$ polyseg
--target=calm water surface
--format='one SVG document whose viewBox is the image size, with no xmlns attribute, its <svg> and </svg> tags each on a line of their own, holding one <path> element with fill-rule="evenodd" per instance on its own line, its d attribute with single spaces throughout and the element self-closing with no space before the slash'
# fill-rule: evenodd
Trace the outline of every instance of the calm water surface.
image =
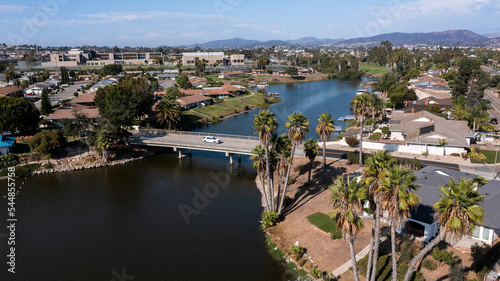
<svg viewBox="0 0 500 281">
<path fill-rule="evenodd" d="M 247 156 L 242 158 L 242 163 L 231 168 L 227 159 L 223 154 L 193 151 L 193 157 L 180 160 L 169 150 L 154 156 L 121 166 L 30 177 L 17 183 L 21 188 L 16 200 L 16 275 L 6 272 L 6 239 L 0 239 L 1 256 L 0 280 L 114 280 L 129 280 L 119 276 L 124 273 L 135 280 L 284 280 L 284 269 L 267 254 L 264 234 L 259 230 L 260 208 L 260 194 L 254 185 L 255 173 Z M 311 128 L 316 127 L 319 114 L 326 111 L 336 118 L 350 113 L 348 104 L 361 80 L 330 80 L 318 82 L 276 85 L 269 88 L 269 92 L 278 92 L 284 102 L 270 106 L 277 115 L 281 133 L 285 131 L 286 116 L 296 111 L 304 113 L 311 121 Z M 255 110 L 202 129 L 202 131 L 252 135 L 253 116 L 259 112 Z M 7 214 L 6 181 L 0 181 L 2 202 L 0 220 L 6 225 Z M 0 234 L 8 232 L 3 226 Z M 309 137 L 317 137 L 311 132 Z"/>
</svg>

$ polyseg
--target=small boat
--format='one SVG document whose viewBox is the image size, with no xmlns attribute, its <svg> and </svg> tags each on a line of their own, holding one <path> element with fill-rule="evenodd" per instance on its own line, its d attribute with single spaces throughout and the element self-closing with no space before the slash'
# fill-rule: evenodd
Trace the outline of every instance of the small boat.
<svg viewBox="0 0 500 281">
<path fill-rule="evenodd" d="M 277 96 L 280 94 L 278 93 L 270 93 L 268 95 L 273 96 Z"/>
<path fill-rule="evenodd" d="M 355 118 L 355 116 L 353 115 L 346 115 L 346 116 L 338 118 L 338 121 L 343 121 L 354 120 Z"/>
<path fill-rule="evenodd" d="M 359 95 L 365 94 L 366 93 L 370 93 L 365 90 L 361 89 L 356 92 L 356 96 Z"/>
<path fill-rule="evenodd" d="M 258 83 L 257 88 L 262 89 L 263 89 L 267 88 L 268 84 L 267 82 L 264 82 L 259 84 Z"/>
</svg>

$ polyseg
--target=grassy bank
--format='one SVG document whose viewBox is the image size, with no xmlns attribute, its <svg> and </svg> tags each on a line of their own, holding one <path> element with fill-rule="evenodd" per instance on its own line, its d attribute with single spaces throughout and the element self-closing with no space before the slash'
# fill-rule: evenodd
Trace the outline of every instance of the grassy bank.
<svg viewBox="0 0 500 281">
<path fill-rule="evenodd" d="M 362 62 L 361 65 L 361 70 L 371 74 L 382 74 L 387 73 L 387 69 L 385 67 L 376 65 L 377 64 Z"/>
<path fill-rule="evenodd" d="M 295 278 L 308 276 L 307 272 L 303 270 L 298 268 L 294 262 L 288 262 L 285 253 L 281 251 L 277 244 L 273 242 L 270 235 L 266 235 L 266 244 L 268 251 L 273 258 L 278 262 L 283 265 L 286 271 L 285 276 L 281 279 L 286 280 L 290 280 L 287 278 Z"/>
</svg>

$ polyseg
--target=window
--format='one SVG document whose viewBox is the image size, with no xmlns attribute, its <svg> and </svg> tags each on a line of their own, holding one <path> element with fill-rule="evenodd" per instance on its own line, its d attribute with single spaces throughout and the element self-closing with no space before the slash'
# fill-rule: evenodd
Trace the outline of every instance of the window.
<svg viewBox="0 0 500 281">
<path fill-rule="evenodd" d="M 480 236 L 480 227 L 476 226 L 476 228 L 475 226 L 472 233 L 472 237 L 477 238 L 481 237 Z"/>
<path fill-rule="evenodd" d="M 490 237 L 490 230 L 486 228 L 483 228 L 483 232 L 482 239 L 485 240 L 489 241 Z"/>
</svg>

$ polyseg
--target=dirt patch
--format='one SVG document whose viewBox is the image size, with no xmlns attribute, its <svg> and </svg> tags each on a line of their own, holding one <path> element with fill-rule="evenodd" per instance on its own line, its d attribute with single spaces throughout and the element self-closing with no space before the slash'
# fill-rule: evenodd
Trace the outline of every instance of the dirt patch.
<svg viewBox="0 0 500 281">
<path fill-rule="evenodd" d="M 332 210 L 332 206 L 330 202 L 331 192 L 327 189 L 333 182 L 337 176 L 347 173 L 351 173 L 360 167 L 356 165 L 348 166 L 345 161 L 327 161 L 327 169 L 321 169 L 321 158 L 318 157 L 318 160 L 313 163 L 313 170 L 310 184 L 306 184 L 308 175 L 309 163 L 308 159 L 302 158 L 294 158 L 294 165 L 302 168 L 292 171 L 292 175 L 296 180 L 287 195 L 294 200 L 284 211 L 286 216 L 285 220 L 267 230 L 272 237 L 274 242 L 278 244 L 281 248 L 288 251 L 295 242 L 299 241 L 301 246 L 305 248 L 308 256 L 311 256 L 314 263 L 320 269 L 326 271 L 332 271 L 346 262 L 350 260 L 350 252 L 348 243 L 342 239 L 333 240 L 331 237 L 318 229 L 308 221 L 306 217 L 317 212 L 322 212 L 327 214 Z M 365 227 L 358 235 L 355 245 L 356 252 L 359 252 L 369 244 L 371 236 L 372 220 L 364 220 Z"/>
</svg>

